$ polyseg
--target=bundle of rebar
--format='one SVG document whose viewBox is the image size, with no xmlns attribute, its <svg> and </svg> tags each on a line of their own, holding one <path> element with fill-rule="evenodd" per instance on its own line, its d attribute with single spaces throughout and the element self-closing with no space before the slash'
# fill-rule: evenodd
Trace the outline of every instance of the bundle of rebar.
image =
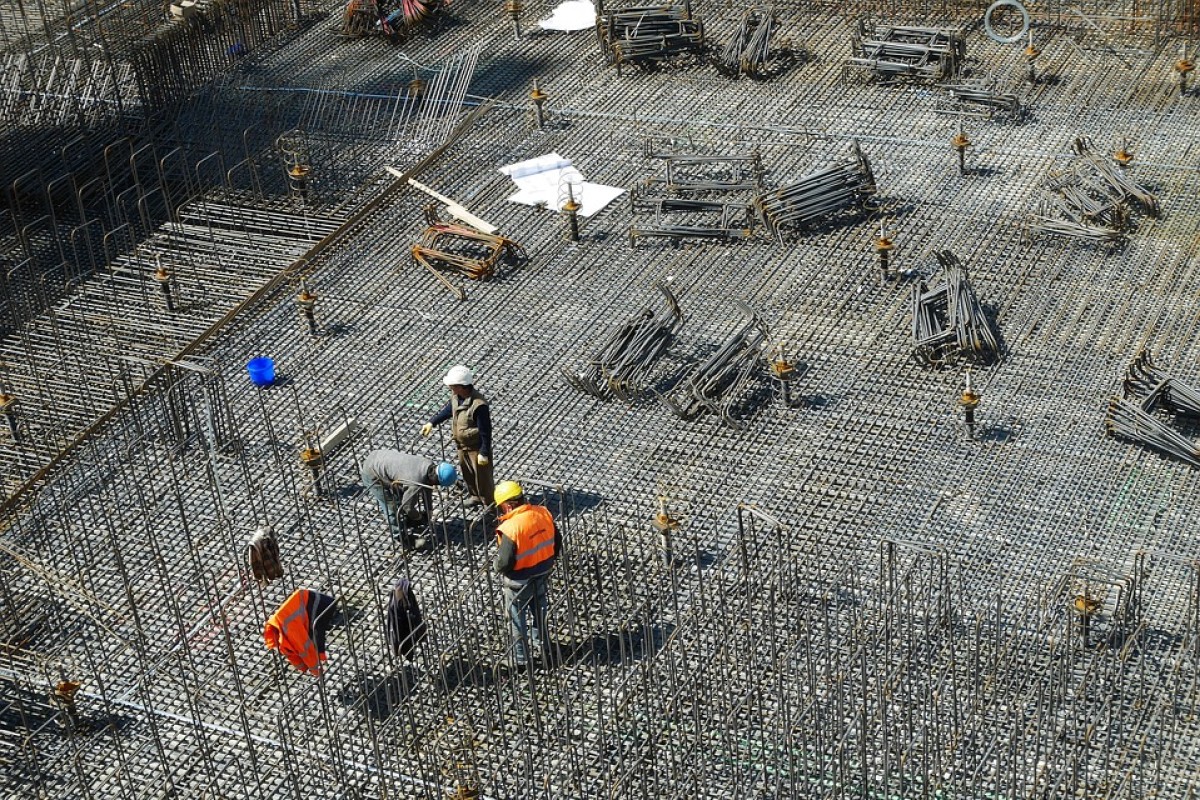
<svg viewBox="0 0 1200 800">
<path fill-rule="evenodd" d="M 693 368 L 673 391 L 661 394 L 660 399 L 668 409 L 682 419 L 691 420 L 706 410 L 719 416 L 725 424 L 736 429 L 745 429 L 746 421 L 736 416 L 734 411 L 749 389 L 756 372 L 761 372 L 764 365 L 762 348 L 770 335 L 766 324 L 754 310 L 739 300 L 734 300 L 734 304 L 747 320 L 707 359 Z"/>
<path fill-rule="evenodd" d="M 770 44 L 776 21 L 773 10 L 756 7 L 750 7 L 743 13 L 733 37 L 714 60 L 714 66 L 722 73 L 732 76 L 745 75 L 751 77 L 762 77 L 770 55 Z"/>
<path fill-rule="evenodd" d="M 670 59 L 679 55 L 699 55 L 706 45 L 702 20 L 693 18 L 689 0 L 685 0 L 682 4 L 665 3 L 660 5 L 636 6 L 609 10 L 597 17 L 596 30 L 602 54 L 609 65 L 616 65 L 618 76 L 624 63 L 649 64 Z"/>
<path fill-rule="evenodd" d="M 419 243 L 412 246 L 411 253 L 415 262 L 423 266 L 446 285 L 461 300 L 466 298 L 459 289 L 446 281 L 438 271 L 445 270 L 455 272 L 473 280 L 481 280 L 493 277 L 500 262 L 515 264 L 527 257 L 523 248 L 516 241 L 500 235 L 486 233 L 465 225 L 437 222 L 427 227 Z"/>
<path fill-rule="evenodd" d="M 957 108 L 976 107 L 1014 117 L 1021 114 L 1021 104 L 1017 95 L 1003 91 L 993 82 L 984 78 L 958 83 L 945 83 L 940 85 Z"/>
<path fill-rule="evenodd" d="M 630 191 L 631 208 L 634 213 L 653 213 L 653 225 L 633 225 L 629 230 L 630 245 L 644 237 L 714 239 L 746 239 L 753 235 L 753 218 L 747 198 L 749 190 L 761 189 L 762 167 L 758 152 L 742 156 L 712 156 L 691 154 L 649 155 L 665 160 L 664 177 L 650 177 L 641 182 L 642 190 Z"/>
<path fill-rule="evenodd" d="M 1049 175 L 1043 185 L 1040 198 L 1029 220 L 1032 232 L 1058 235 L 1092 243 L 1109 244 L 1119 243 L 1130 225 L 1133 207 L 1155 218 L 1159 212 L 1158 199 L 1150 192 L 1126 176 L 1123 169 L 1096 155 L 1086 137 L 1077 137 L 1072 146 L 1078 156 L 1062 170 Z"/>
<path fill-rule="evenodd" d="M 956 28 L 931 28 L 912 26 L 880 25 L 870 32 L 861 20 L 851 48 L 855 55 L 848 60 L 851 66 L 865 68 L 879 78 L 888 79 L 903 77 L 937 80 L 943 80 L 956 74 L 965 56 L 965 39 L 961 30 Z"/>
<path fill-rule="evenodd" d="M 1123 397 L 1110 400 L 1105 422 L 1107 433 L 1143 445 L 1184 461 L 1193 466 L 1200 467 L 1200 448 L 1189 438 L 1171 426 L 1155 412 L 1162 411 L 1174 415 L 1182 414 L 1200 418 L 1200 392 L 1156 366 L 1149 351 L 1141 350 L 1130 364 L 1123 382 Z"/>
<path fill-rule="evenodd" d="M 913 357 L 922 366 L 939 368 L 963 360 L 979 364 L 989 364 L 999 356 L 999 344 L 991 325 L 970 284 L 966 270 L 950 250 L 935 254 L 943 270 L 931 284 L 921 281 L 913 287 L 911 298 Z"/>
<path fill-rule="evenodd" d="M 782 242 L 784 229 L 809 227 L 840 212 L 861 209 L 868 198 L 877 193 L 874 176 L 869 162 L 856 142 L 851 143 L 849 157 L 806 176 L 796 182 L 762 194 L 752 202 L 760 221 Z"/>
<path fill-rule="evenodd" d="M 617 398 L 628 401 L 638 392 L 656 362 L 672 343 L 683 322 L 683 315 L 677 300 L 666 283 L 659 281 L 654 284 L 664 297 L 665 303 L 657 312 L 649 306 L 627 319 L 602 345 L 597 355 L 591 359 L 578 372 L 560 368 L 568 383 L 580 391 L 604 399 Z"/>
<path fill-rule="evenodd" d="M 649 177 L 642 182 L 649 189 L 660 188 L 668 194 L 690 196 L 699 194 L 722 193 L 745 191 L 761 191 L 764 171 L 759 153 L 754 150 L 747 155 L 731 156 L 716 156 L 693 154 L 646 154 L 651 157 L 660 158 L 664 161 L 664 177 Z"/>
<path fill-rule="evenodd" d="M 636 199 L 632 200 L 636 211 L 651 211 L 654 215 L 654 224 L 647 226 L 631 226 L 628 233 L 631 246 L 643 237 L 658 237 L 678 240 L 686 238 L 726 240 L 750 238 L 753 233 L 752 216 L 747 203 L 730 203 L 712 200 L 673 198 Z"/>
<path fill-rule="evenodd" d="M 1153 362 L 1151 353 L 1147 350 L 1142 350 L 1130 364 L 1123 385 L 1125 398 L 1137 398 L 1144 404 L 1156 405 L 1160 404 L 1172 412 L 1200 416 L 1200 392 L 1156 366 Z"/>
</svg>

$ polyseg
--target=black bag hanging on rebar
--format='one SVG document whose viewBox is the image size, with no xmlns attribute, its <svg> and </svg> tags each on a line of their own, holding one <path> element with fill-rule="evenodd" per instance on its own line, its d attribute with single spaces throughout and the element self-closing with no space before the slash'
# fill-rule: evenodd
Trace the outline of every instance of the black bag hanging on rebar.
<svg viewBox="0 0 1200 800">
<path fill-rule="evenodd" d="M 405 578 L 400 578 L 393 583 L 386 612 L 386 637 L 391 654 L 408 658 L 416 647 L 425 637 L 427 630 L 414 592 L 410 582 Z"/>
</svg>

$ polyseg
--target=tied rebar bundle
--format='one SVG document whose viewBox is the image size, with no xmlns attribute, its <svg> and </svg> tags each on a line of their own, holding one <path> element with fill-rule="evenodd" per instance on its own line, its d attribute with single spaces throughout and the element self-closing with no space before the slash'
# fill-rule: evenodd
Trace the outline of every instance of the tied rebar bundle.
<svg viewBox="0 0 1200 800">
<path fill-rule="evenodd" d="M 602 54 L 607 64 L 616 66 L 618 76 L 624 63 L 637 63 L 645 65 L 668 60 L 679 55 L 699 55 L 705 48 L 704 26 L 701 20 L 693 18 L 689 0 L 679 5 L 667 3 L 661 5 L 635 6 L 611 10 L 597 17 L 596 30 Z"/>
<path fill-rule="evenodd" d="M 743 156 L 669 155 L 646 154 L 665 160 L 665 176 L 652 176 L 641 182 L 641 190 L 630 191 L 631 208 L 634 213 L 653 213 L 653 224 L 631 226 L 629 233 L 630 244 L 634 245 L 642 237 L 658 237 L 676 240 L 688 238 L 717 240 L 746 239 L 753 235 L 753 215 L 746 199 L 748 192 L 761 189 L 762 167 L 758 152 Z M 726 199 L 731 195 L 739 199 Z"/>
<path fill-rule="evenodd" d="M 1110 400 L 1105 422 L 1107 433 L 1160 451 L 1196 467 L 1200 467 L 1200 450 L 1192 440 L 1171 426 L 1154 412 L 1161 411 L 1173 415 L 1200 416 L 1200 392 L 1154 365 L 1150 352 L 1143 350 L 1137 355 L 1128 368 L 1123 384 L 1123 397 Z"/>
<path fill-rule="evenodd" d="M 654 284 L 664 297 L 666 305 L 657 312 L 648 307 L 627 319 L 604 343 L 595 357 L 589 360 L 581 370 L 575 372 L 560 368 L 567 382 L 579 391 L 607 400 L 616 397 L 627 402 L 640 389 L 657 360 L 669 347 L 683 322 L 683 315 L 677 300 L 666 283 L 661 281 Z"/>
<path fill-rule="evenodd" d="M 940 85 L 941 89 L 946 92 L 954 110 L 964 110 L 970 107 L 981 108 L 991 112 L 1013 117 L 1019 116 L 1022 110 L 1020 101 L 1016 94 L 1003 91 L 993 81 L 985 79 L 978 79 L 957 83 L 945 83 Z"/>
<path fill-rule="evenodd" d="M 735 300 L 734 305 L 748 319 L 711 356 L 691 370 L 672 393 L 661 394 L 660 398 L 670 411 L 685 420 L 693 419 L 706 410 L 719 416 L 725 424 L 736 429 L 745 429 L 746 421 L 735 416 L 738 404 L 743 401 L 752 383 L 756 372 L 760 372 L 763 365 L 763 347 L 769 336 L 768 328 L 759 315 L 743 302 Z"/>
<path fill-rule="evenodd" d="M 631 192 L 632 203 L 635 211 L 651 211 L 654 215 L 654 224 L 631 227 L 628 233 L 631 246 L 644 237 L 660 237 L 678 240 L 686 238 L 720 240 L 737 239 L 749 239 L 753 233 L 752 216 L 746 203 L 730 203 L 708 200 L 673 198 L 638 198 Z"/>
<path fill-rule="evenodd" d="M 646 156 L 652 158 L 661 158 L 664 162 L 664 173 L 662 177 L 650 176 L 643 181 L 646 190 L 659 189 L 672 196 L 687 196 L 746 191 L 761 191 L 764 171 L 759 153 L 755 151 L 739 156 L 716 156 L 693 154 L 658 154 L 647 151 Z"/>
<path fill-rule="evenodd" d="M 743 13 L 733 37 L 714 60 L 714 66 L 722 73 L 731 76 L 745 75 L 751 77 L 762 77 L 767 66 L 770 53 L 770 41 L 776 25 L 774 10 L 751 7 Z"/>
<path fill-rule="evenodd" d="M 419 243 L 412 246 L 411 253 L 415 262 L 425 267 L 462 300 L 466 297 L 459 289 L 446 281 L 438 270 L 452 271 L 472 280 L 483 280 L 495 276 L 498 263 L 514 264 L 526 259 L 527 255 L 521 245 L 515 241 L 502 236 L 484 233 L 468 226 L 437 222 L 427 227 Z"/>
<path fill-rule="evenodd" d="M 753 206 L 761 222 L 782 242 L 784 229 L 809 227 L 839 212 L 857 210 L 863 207 L 867 199 L 876 193 L 874 176 L 869 162 L 856 142 L 851 142 L 849 158 L 803 177 L 797 182 L 762 194 L 753 201 Z"/>
<path fill-rule="evenodd" d="M 930 28 L 913 26 L 879 25 L 870 32 L 861 20 L 852 43 L 852 51 L 856 54 L 848 62 L 850 66 L 866 69 L 876 78 L 891 79 L 902 77 L 935 80 L 944 80 L 955 75 L 965 57 L 965 40 L 961 30 L 954 28 Z"/>
<path fill-rule="evenodd" d="M 939 368 L 963 359 L 979 364 L 989 364 L 999 356 L 999 344 L 991 325 L 971 286 L 965 269 L 951 251 L 941 251 L 936 254 L 943 271 L 930 286 L 921 280 L 913 289 L 911 297 L 913 357 L 922 366 Z"/>
<path fill-rule="evenodd" d="M 1158 199 L 1145 188 L 1128 178 L 1121 169 L 1093 152 L 1089 140 L 1078 136 L 1072 146 L 1078 156 L 1062 170 L 1050 174 L 1044 183 L 1039 200 L 1030 216 L 1030 230 L 1035 233 L 1046 233 L 1075 239 L 1095 244 L 1118 244 L 1129 228 L 1135 208 L 1153 218 L 1159 215 Z"/>
</svg>

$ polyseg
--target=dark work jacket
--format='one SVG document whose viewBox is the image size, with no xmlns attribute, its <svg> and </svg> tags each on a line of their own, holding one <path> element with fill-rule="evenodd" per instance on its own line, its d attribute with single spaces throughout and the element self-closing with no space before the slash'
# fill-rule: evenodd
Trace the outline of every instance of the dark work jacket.
<svg viewBox="0 0 1200 800">
<path fill-rule="evenodd" d="M 277 542 L 272 532 L 265 528 L 259 528 L 249 542 L 247 548 L 247 556 L 252 575 L 255 580 L 262 583 L 283 577 L 283 572 Z"/>
<path fill-rule="evenodd" d="M 390 594 L 386 612 L 386 638 L 392 654 L 408 657 L 425 636 L 426 628 L 415 594 L 408 580 L 402 578 L 394 585 Z"/>
</svg>

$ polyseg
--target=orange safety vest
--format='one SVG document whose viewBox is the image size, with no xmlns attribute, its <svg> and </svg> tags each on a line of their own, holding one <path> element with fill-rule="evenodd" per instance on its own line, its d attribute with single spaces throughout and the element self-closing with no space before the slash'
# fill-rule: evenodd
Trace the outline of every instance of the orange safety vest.
<svg viewBox="0 0 1200 800">
<path fill-rule="evenodd" d="M 267 649 L 277 649 L 294 666 L 302 672 L 321 675 L 321 663 L 327 659 L 323 649 L 318 649 L 312 616 L 317 612 L 316 608 L 318 593 L 308 589 L 298 589 L 271 616 L 265 624 L 263 634 Z"/>
<path fill-rule="evenodd" d="M 527 503 L 503 515 L 497 530 L 497 537 L 504 536 L 514 542 L 516 555 L 512 578 L 520 580 L 542 574 L 550 568 L 549 562 L 556 556 L 555 539 L 555 526 L 551 513 L 544 507 Z"/>
</svg>

